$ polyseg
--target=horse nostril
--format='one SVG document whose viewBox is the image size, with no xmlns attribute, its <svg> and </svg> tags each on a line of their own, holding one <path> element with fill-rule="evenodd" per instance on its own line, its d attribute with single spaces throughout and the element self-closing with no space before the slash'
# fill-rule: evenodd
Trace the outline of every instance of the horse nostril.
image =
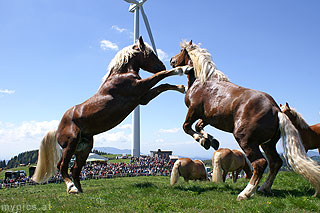
<svg viewBox="0 0 320 213">
<path fill-rule="evenodd" d="M 173 67 L 175 64 L 175 59 L 174 61 L 172 57 L 170 60 L 170 65 Z"/>
</svg>

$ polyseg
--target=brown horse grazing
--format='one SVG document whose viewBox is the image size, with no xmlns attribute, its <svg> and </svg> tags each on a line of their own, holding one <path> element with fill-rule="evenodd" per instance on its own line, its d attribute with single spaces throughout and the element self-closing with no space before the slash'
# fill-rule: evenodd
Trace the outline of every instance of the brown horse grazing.
<svg viewBox="0 0 320 213">
<path fill-rule="evenodd" d="M 171 186 L 175 185 L 178 181 L 180 176 L 182 176 L 187 183 L 190 180 L 196 180 L 205 181 L 209 180 L 208 177 L 205 167 L 204 163 L 200 160 L 192 160 L 189 158 L 179 158 L 174 164 L 171 174 L 170 183 Z"/>
<path fill-rule="evenodd" d="M 302 140 L 302 143 L 304 147 L 306 152 L 311 149 L 318 149 L 320 155 L 320 123 L 310 126 L 309 126 L 303 118 L 295 109 L 291 108 L 290 108 L 288 103 L 285 104 L 287 105 L 282 106 L 280 105 L 282 112 L 286 114 L 299 132 Z"/>
<path fill-rule="evenodd" d="M 38 164 L 33 179 L 36 183 L 45 181 L 50 177 L 55 174 L 57 168 L 59 169 L 67 186 L 67 193 L 73 193 L 82 192 L 79 175 L 93 146 L 93 136 L 111 129 L 118 125 L 122 121 L 140 104 L 144 105 L 164 91 L 169 90 L 175 90 L 184 93 L 184 86 L 180 86 L 165 84 L 153 88 L 160 80 L 173 75 L 182 74 L 183 69 L 179 68 L 167 71 L 163 71 L 165 67 L 155 54 L 150 46 L 145 44 L 140 36 L 135 44 L 127 47 L 118 52 L 109 65 L 109 73 L 101 85 L 96 94 L 81 104 L 75 106 L 66 111 L 56 131 L 52 131 L 47 134 L 42 141 L 39 152 Z M 74 183 L 73 183 L 68 174 L 68 165 L 74 153 L 76 157 L 71 171 Z M 155 74 L 145 79 L 141 79 L 139 72 L 140 68 Z M 62 155 L 60 159 L 60 149 L 59 145 L 63 148 Z"/>
<path fill-rule="evenodd" d="M 246 173 L 245 178 L 247 179 L 252 177 L 251 165 L 245 154 L 238 150 L 231 150 L 227 148 L 220 148 L 213 154 L 212 161 L 213 170 L 212 175 L 212 182 L 225 182 L 228 172 L 232 172 L 232 175 L 233 183 L 236 183 L 238 176 L 243 169 Z"/>
<path fill-rule="evenodd" d="M 203 130 L 204 127 L 209 124 L 214 127 L 223 131 L 233 133 L 236 140 L 252 164 L 253 170 L 253 174 L 247 186 L 238 196 L 237 200 L 247 199 L 253 195 L 257 188 L 259 182 L 268 163 L 260 151 L 259 146 L 261 146 L 268 159 L 270 172 L 265 182 L 258 190 L 264 192 L 271 191 L 271 187 L 278 171 L 282 165 L 282 161 L 276 149 L 276 143 L 282 135 L 285 154 L 286 154 L 290 164 L 295 171 L 304 176 L 315 188 L 317 193 L 320 189 L 320 167 L 317 163 L 307 156 L 301 143 L 300 137 L 298 132 L 286 115 L 282 113 L 279 107 L 271 96 L 263 92 L 238 86 L 230 82 L 226 76 L 220 71 L 216 67 L 212 60 L 209 52 L 198 45 L 194 44 L 190 41 L 189 43 L 185 42 L 181 43 L 182 51 L 170 60 L 173 67 L 188 65 L 193 66 L 194 70 L 187 73 L 189 83 L 189 87 L 185 96 L 185 103 L 189 109 L 183 127 L 184 131 L 191 136 L 207 149 L 211 146 L 217 146 Z M 196 124 L 196 131 L 192 129 L 192 124 L 199 119 L 201 120 Z"/>
</svg>

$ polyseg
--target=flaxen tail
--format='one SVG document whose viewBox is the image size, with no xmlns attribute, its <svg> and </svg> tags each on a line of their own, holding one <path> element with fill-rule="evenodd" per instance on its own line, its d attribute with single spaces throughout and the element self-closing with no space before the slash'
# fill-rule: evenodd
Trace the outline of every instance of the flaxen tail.
<svg viewBox="0 0 320 213">
<path fill-rule="evenodd" d="M 320 188 L 320 165 L 319 165 L 309 157 L 306 154 L 304 147 L 303 147 L 299 133 L 285 114 L 281 112 L 278 113 L 281 134 L 284 152 L 286 159 L 290 165 L 296 172 L 300 174 L 310 182 L 315 188 L 316 192 L 313 196 L 319 196 Z"/>
<path fill-rule="evenodd" d="M 179 160 L 177 160 L 174 164 L 171 174 L 170 183 L 171 186 L 175 185 L 178 181 L 180 176 L 179 173 L 179 168 L 181 164 L 181 161 Z"/>
<path fill-rule="evenodd" d="M 223 182 L 222 172 L 221 161 L 221 153 L 219 152 L 215 152 L 214 159 L 212 163 L 213 167 L 212 176 L 212 182 L 219 183 L 219 182 Z"/>
<path fill-rule="evenodd" d="M 56 140 L 56 130 L 55 130 L 48 132 L 43 139 L 40 146 L 38 156 L 38 160 L 34 175 L 33 174 L 32 180 L 36 182 L 41 183 L 46 181 L 51 177 L 57 173 L 57 164 L 59 160 L 61 157 L 62 151 L 59 145 Z"/>
</svg>

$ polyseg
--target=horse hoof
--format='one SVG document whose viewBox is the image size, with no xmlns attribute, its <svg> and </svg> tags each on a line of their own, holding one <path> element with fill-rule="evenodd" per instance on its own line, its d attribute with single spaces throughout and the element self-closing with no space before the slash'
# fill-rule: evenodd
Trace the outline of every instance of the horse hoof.
<svg viewBox="0 0 320 213">
<path fill-rule="evenodd" d="M 211 141 L 211 147 L 213 147 L 216 151 L 219 147 L 219 143 L 218 140 L 214 139 L 212 140 Z"/>
<path fill-rule="evenodd" d="M 206 150 L 210 149 L 210 142 L 205 138 L 201 138 L 200 141 L 201 146 L 203 146 Z"/>
<path fill-rule="evenodd" d="M 272 194 L 271 190 L 262 188 L 261 186 L 257 191 L 260 193 L 265 194 L 270 194 L 271 195 Z"/>
<path fill-rule="evenodd" d="M 187 92 L 188 88 L 187 86 L 181 85 L 177 85 L 177 86 L 179 90 L 177 90 L 183 94 L 185 94 Z"/>
<path fill-rule="evenodd" d="M 320 194 L 317 192 L 311 197 L 318 198 L 316 197 L 320 198 Z"/>
<path fill-rule="evenodd" d="M 247 200 L 248 198 L 245 196 L 238 196 L 237 199 L 237 201 Z"/>
<path fill-rule="evenodd" d="M 79 192 L 79 191 L 75 186 L 74 184 L 70 184 L 67 188 L 67 193 L 70 194 L 78 194 Z"/>
<path fill-rule="evenodd" d="M 75 188 L 71 188 L 68 192 L 68 194 L 78 194 L 79 193 L 78 189 L 74 187 Z"/>
</svg>

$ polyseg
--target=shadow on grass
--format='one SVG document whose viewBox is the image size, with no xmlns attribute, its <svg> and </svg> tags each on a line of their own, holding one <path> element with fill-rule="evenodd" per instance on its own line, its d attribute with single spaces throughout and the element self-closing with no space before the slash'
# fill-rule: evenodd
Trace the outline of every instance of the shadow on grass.
<svg viewBox="0 0 320 213">
<path fill-rule="evenodd" d="M 190 191 L 195 192 L 199 194 L 209 191 L 226 192 L 227 192 L 233 195 L 237 195 L 245 188 L 238 186 L 226 184 L 227 185 L 218 184 L 220 185 L 213 185 L 215 184 L 208 186 L 192 185 L 190 186 L 186 185 L 182 185 L 176 186 L 174 188 L 178 190 L 185 191 Z M 309 189 L 308 191 L 294 190 L 296 189 L 290 190 L 284 190 L 272 189 L 272 193 L 268 193 L 262 194 L 264 193 L 257 193 L 261 196 L 270 197 L 283 198 L 287 197 L 289 195 L 296 197 L 310 196 L 310 197 L 315 193 L 314 189 Z"/>
<path fill-rule="evenodd" d="M 232 187 L 229 185 L 228 184 L 220 186 L 222 185 L 214 185 L 215 184 L 205 187 L 197 185 L 187 186 L 176 186 L 173 188 L 184 191 L 189 191 L 196 192 L 199 194 L 203 193 L 204 192 L 210 191 L 225 192 L 230 192 L 230 194 L 238 194 L 243 190 L 240 188 L 236 188 Z"/>
<path fill-rule="evenodd" d="M 313 189 L 307 190 L 309 191 L 293 190 L 284 190 L 272 189 L 272 192 L 270 193 L 262 193 L 258 192 L 259 195 L 267 197 L 271 197 L 284 198 L 288 196 L 289 195 L 297 197 L 309 196 L 311 197 L 314 193 L 315 191 Z"/>
</svg>

